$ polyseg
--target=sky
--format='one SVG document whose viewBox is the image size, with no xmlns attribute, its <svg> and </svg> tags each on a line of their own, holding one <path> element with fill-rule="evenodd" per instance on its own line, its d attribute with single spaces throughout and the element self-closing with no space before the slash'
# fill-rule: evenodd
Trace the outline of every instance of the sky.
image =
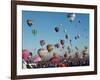
<svg viewBox="0 0 100 80">
<path fill-rule="evenodd" d="M 69 39 L 73 40 L 72 41 L 73 49 L 76 45 L 78 47 L 80 51 L 85 48 L 83 47 L 85 46 L 89 47 L 89 14 L 83 13 L 84 14 L 80 13 L 75 13 L 75 19 L 71 22 L 70 23 L 68 16 L 67 18 L 68 13 L 67 12 L 63 13 L 65 12 L 51 12 L 35 11 L 22 11 L 22 33 L 23 37 L 22 44 L 22 49 L 27 49 L 32 52 L 35 50 L 36 51 L 40 48 L 41 48 L 40 44 L 40 40 L 45 40 L 46 43 L 45 48 L 47 44 L 53 44 L 60 43 L 61 38 L 62 39 L 65 40 L 65 44 L 63 45 L 68 46 L 69 44 Z M 30 19 L 31 19 L 33 24 L 31 27 L 27 24 L 27 20 Z M 75 40 L 75 36 L 78 34 L 80 34 L 80 38 L 77 40 Z M 36 35 L 32 34 L 32 30 L 35 30 L 33 29 L 37 30 L 37 34 Z M 57 32 L 55 31 L 55 27 L 59 27 L 59 32 Z M 67 40 L 65 37 L 66 33 L 69 37 Z M 59 24 L 62 24 L 60 27 Z M 66 32 L 63 31 L 66 29 Z M 79 22 L 80 20 L 80 24 Z"/>
</svg>

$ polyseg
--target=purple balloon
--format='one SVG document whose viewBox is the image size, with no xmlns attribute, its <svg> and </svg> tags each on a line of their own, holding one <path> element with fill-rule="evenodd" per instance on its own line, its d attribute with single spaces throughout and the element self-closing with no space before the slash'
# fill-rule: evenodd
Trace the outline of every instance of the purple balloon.
<svg viewBox="0 0 100 80">
<path fill-rule="evenodd" d="M 60 44 L 58 43 L 54 45 L 56 46 L 54 47 L 59 48 L 60 46 Z"/>
<path fill-rule="evenodd" d="M 43 46 L 45 45 L 45 41 L 44 40 L 40 40 L 40 45 Z"/>
</svg>

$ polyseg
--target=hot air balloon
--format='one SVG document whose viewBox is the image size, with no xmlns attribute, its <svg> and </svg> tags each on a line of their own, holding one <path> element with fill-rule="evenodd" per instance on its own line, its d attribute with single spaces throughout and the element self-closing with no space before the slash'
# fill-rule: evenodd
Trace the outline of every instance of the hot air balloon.
<svg viewBox="0 0 100 80">
<path fill-rule="evenodd" d="M 64 45 L 65 40 L 64 42 L 64 40 L 60 40 L 61 45 Z"/>
<path fill-rule="evenodd" d="M 72 47 L 72 40 L 70 38 L 70 44 Z"/>
<path fill-rule="evenodd" d="M 59 26 L 62 26 L 62 24 L 59 24 Z"/>
<path fill-rule="evenodd" d="M 22 51 L 22 59 L 23 59 L 27 62 L 28 61 L 29 53 L 30 53 L 29 50 L 25 49 L 23 50 Z"/>
<path fill-rule="evenodd" d="M 80 58 L 80 53 L 78 52 L 75 53 L 75 58 Z"/>
<path fill-rule="evenodd" d="M 78 35 L 76 36 L 75 37 L 76 40 L 80 38 L 80 34 L 76 34 Z"/>
<path fill-rule="evenodd" d="M 67 46 L 67 50 L 71 49 L 70 48 L 70 46 Z"/>
<path fill-rule="evenodd" d="M 60 44 L 58 43 L 54 45 L 56 46 L 54 47 L 59 48 L 60 46 Z"/>
<path fill-rule="evenodd" d="M 45 56 L 46 55 L 48 51 L 46 49 L 42 48 L 41 48 L 39 49 L 38 50 L 38 54 L 41 58 Z"/>
<path fill-rule="evenodd" d="M 40 62 L 42 60 L 40 56 L 36 55 L 38 56 L 34 56 L 33 58 L 33 62 Z"/>
<path fill-rule="evenodd" d="M 77 38 L 79 39 L 80 38 L 80 34 L 77 34 Z"/>
<path fill-rule="evenodd" d="M 76 13 L 68 13 L 67 18 L 68 18 L 70 22 L 74 21 L 76 15 L 74 14 Z"/>
<path fill-rule="evenodd" d="M 80 21 L 79 19 L 78 23 L 82 22 Z"/>
<path fill-rule="evenodd" d="M 45 45 L 45 40 L 40 40 L 40 45 L 43 46 Z"/>
<path fill-rule="evenodd" d="M 69 65 L 61 63 L 60 63 L 56 66 L 59 67 L 67 67 Z"/>
<path fill-rule="evenodd" d="M 71 49 L 69 45 L 67 48 L 69 54 L 70 52 L 71 54 Z"/>
<path fill-rule="evenodd" d="M 87 46 L 83 47 L 87 50 L 88 49 Z"/>
<path fill-rule="evenodd" d="M 64 40 L 60 40 L 60 45 L 61 43 L 63 50 L 65 46 L 64 45 L 65 41 Z"/>
<path fill-rule="evenodd" d="M 32 29 L 32 34 L 35 35 L 37 34 L 37 30 L 36 29 Z"/>
<path fill-rule="evenodd" d="M 65 34 L 67 31 L 65 28 L 64 30 Z"/>
<path fill-rule="evenodd" d="M 32 25 L 32 19 L 28 19 L 27 22 L 28 26 L 31 27 Z"/>
<path fill-rule="evenodd" d="M 84 57 L 88 54 L 85 52 L 82 53 Z"/>
<path fill-rule="evenodd" d="M 55 64 L 58 64 L 59 63 L 61 59 L 59 55 L 56 54 L 58 53 L 53 53 L 53 56 L 49 61 Z"/>
<path fill-rule="evenodd" d="M 78 50 L 78 48 L 79 47 L 75 46 L 75 49 Z"/>
<path fill-rule="evenodd" d="M 81 52 L 85 53 L 88 53 L 88 48 L 89 47 L 85 46 L 83 51 Z"/>
<path fill-rule="evenodd" d="M 65 38 L 68 39 L 68 34 L 67 35 L 66 33 Z"/>
<path fill-rule="evenodd" d="M 55 31 L 58 32 L 59 32 L 59 27 L 55 27 Z"/>
<path fill-rule="evenodd" d="M 75 40 L 77 40 L 77 37 L 75 35 Z"/>
<path fill-rule="evenodd" d="M 50 52 L 54 49 L 54 45 L 50 44 L 48 44 L 47 47 L 48 52 Z"/>
<path fill-rule="evenodd" d="M 68 57 L 68 56 L 67 52 L 65 52 L 64 57 L 66 60 Z"/>
</svg>

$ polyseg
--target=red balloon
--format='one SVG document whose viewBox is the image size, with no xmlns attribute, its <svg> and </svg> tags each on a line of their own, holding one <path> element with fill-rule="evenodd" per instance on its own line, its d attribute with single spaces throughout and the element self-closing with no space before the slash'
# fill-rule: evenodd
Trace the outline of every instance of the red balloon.
<svg viewBox="0 0 100 80">
<path fill-rule="evenodd" d="M 55 53 L 54 52 L 53 56 L 49 61 L 55 64 L 59 63 L 61 59 L 60 56 Z"/>
<path fill-rule="evenodd" d="M 68 67 L 64 64 L 61 63 L 56 66 L 58 67 Z"/>
</svg>

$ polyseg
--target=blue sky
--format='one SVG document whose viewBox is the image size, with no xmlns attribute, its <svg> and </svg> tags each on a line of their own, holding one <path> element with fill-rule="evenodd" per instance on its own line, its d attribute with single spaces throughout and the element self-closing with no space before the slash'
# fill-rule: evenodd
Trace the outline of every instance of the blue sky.
<svg viewBox="0 0 100 80">
<path fill-rule="evenodd" d="M 68 34 L 71 39 L 72 39 L 72 43 L 73 47 L 76 46 L 81 50 L 85 47 L 83 46 L 88 46 L 89 42 L 89 14 L 75 13 L 76 17 L 75 15 L 75 20 L 72 22 L 71 23 L 67 17 L 68 13 L 60 12 L 44 12 L 40 11 L 42 12 L 36 11 L 22 11 L 22 32 L 23 36 L 22 45 L 23 49 L 27 49 L 31 51 L 32 53 L 35 48 L 37 50 L 42 47 L 40 45 L 40 40 L 45 40 L 46 44 L 55 44 L 59 42 L 61 38 L 62 39 L 65 40 L 65 46 L 69 45 L 69 39 L 68 41 L 65 37 L 65 34 Z M 30 28 L 27 24 L 27 19 L 32 19 L 33 23 L 33 24 Z M 32 29 L 36 29 L 37 31 L 37 35 L 33 35 L 32 33 Z M 75 40 L 74 37 L 78 34 L 80 34 L 80 36 L 79 40 Z M 58 25 L 60 30 L 59 32 L 55 32 L 55 27 L 58 27 Z M 65 33 L 64 30 L 65 28 L 67 32 Z M 62 26 L 59 26 L 59 24 L 62 24 Z M 79 22 L 80 20 L 80 24 Z"/>
</svg>

